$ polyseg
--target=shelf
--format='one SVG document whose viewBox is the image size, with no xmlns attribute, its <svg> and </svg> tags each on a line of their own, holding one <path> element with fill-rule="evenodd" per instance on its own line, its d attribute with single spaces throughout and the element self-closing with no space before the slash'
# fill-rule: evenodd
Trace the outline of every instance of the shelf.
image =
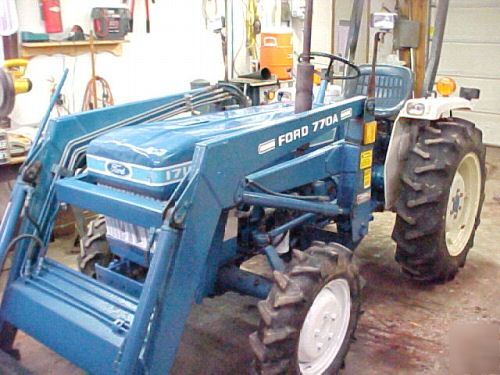
<svg viewBox="0 0 500 375">
<path fill-rule="evenodd" d="M 21 43 L 21 56 L 24 58 L 29 58 L 41 55 L 47 55 L 62 54 L 72 56 L 77 56 L 83 54 L 90 53 L 90 41 L 64 41 L 60 42 L 39 42 Z M 96 40 L 93 42 L 95 53 L 106 52 L 112 53 L 116 56 L 120 56 L 122 53 L 122 44 L 129 41 L 123 40 Z"/>
</svg>

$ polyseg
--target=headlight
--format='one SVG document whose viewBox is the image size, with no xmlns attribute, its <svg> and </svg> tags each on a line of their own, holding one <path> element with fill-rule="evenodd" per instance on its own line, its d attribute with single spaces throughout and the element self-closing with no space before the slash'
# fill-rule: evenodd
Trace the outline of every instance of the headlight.
<svg viewBox="0 0 500 375">
<path fill-rule="evenodd" d="M 408 103 L 406 109 L 407 113 L 414 116 L 420 116 L 424 114 L 425 112 L 425 104 L 421 103 Z"/>
</svg>

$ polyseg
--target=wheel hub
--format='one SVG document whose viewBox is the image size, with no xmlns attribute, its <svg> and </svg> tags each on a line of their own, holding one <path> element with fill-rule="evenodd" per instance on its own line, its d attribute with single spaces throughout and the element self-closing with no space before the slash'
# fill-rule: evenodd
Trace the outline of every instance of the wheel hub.
<svg viewBox="0 0 500 375">
<path fill-rule="evenodd" d="M 448 251 L 451 256 L 457 256 L 465 249 L 475 224 L 475 220 L 479 206 L 481 186 L 481 172 L 479 160 L 476 154 L 470 153 L 464 156 L 457 169 L 451 185 L 447 209 L 446 222 L 446 243 Z"/>
<path fill-rule="evenodd" d="M 449 215 L 453 217 L 456 220 L 461 212 L 463 212 L 463 202 L 465 199 L 465 183 L 463 178 L 461 175 L 457 174 L 454 179 L 450 191 L 450 201 L 451 209 Z"/>
<path fill-rule="evenodd" d="M 329 368 L 336 357 L 344 341 L 349 326 L 351 305 L 350 290 L 347 281 L 343 279 L 337 279 L 328 283 L 320 292 L 316 297 L 307 315 L 300 333 L 298 349 L 298 357 L 301 373 L 305 375 L 322 373 Z"/>
</svg>

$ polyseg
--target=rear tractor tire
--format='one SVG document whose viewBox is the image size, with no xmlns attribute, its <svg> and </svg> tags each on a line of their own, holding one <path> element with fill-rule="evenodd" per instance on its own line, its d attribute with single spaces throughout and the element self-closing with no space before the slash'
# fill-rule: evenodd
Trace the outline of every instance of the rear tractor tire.
<svg viewBox="0 0 500 375">
<path fill-rule="evenodd" d="M 266 300 L 260 301 L 258 307 L 261 318 L 259 330 L 250 335 L 250 344 L 256 358 L 253 366 L 254 373 L 265 375 L 288 374 L 316 375 L 325 374 L 336 374 L 342 367 L 355 331 L 360 313 L 360 281 L 357 267 L 351 262 L 352 252 L 341 245 L 333 243 L 329 244 L 315 242 L 305 252 L 294 250 L 292 259 L 284 272 L 274 271 L 275 283 Z"/>
<path fill-rule="evenodd" d="M 485 171 L 485 147 L 482 142 L 482 133 L 471 122 L 457 118 L 448 118 L 435 121 L 420 129 L 415 146 L 410 152 L 401 176 L 402 184 L 396 207 L 397 216 L 392 238 L 397 242 L 396 260 L 401 264 L 403 271 L 413 278 L 421 281 L 436 282 L 445 282 L 454 278 L 460 267 L 465 265 L 466 257 L 473 244 L 475 232 L 479 224 L 482 205 L 484 200 Z"/>
<path fill-rule="evenodd" d="M 107 266 L 111 262 L 113 257 L 106 239 L 106 225 L 104 216 L 100 215 L 89 223 L 87 233 L 80 241 L 80 254 L 77 258 L 78 267 L 81 272 L 93 278 L 96 278 L 96 264 L 103 266 Z"/>
</svg>

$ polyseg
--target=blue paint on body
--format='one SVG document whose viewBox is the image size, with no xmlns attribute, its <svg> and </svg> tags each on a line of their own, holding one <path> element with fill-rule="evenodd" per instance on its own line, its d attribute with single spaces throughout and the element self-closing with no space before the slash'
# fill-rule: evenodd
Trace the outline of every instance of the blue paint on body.
<svg viewBox="0 0 500 375">
<path fill-rule="evenodd" d="M 362 96 L 323 106 L 318 105 L 308 112 L 294 114 L 292 107 L 279 104 L 159 122 L 149 122 L 155 109 L 182 99 L 191 92 L 64 117 L 50 122 L 36 158 L 42 166 L 37 185 L 28 186 L 19 179 L 14 190 L 10 212 L 16 215 L 15 219 L 7 217 L 0 234 L 0 258 L 4 260 L 21 208 L 25 205 L 42 232 L 37 233 L 32 223 L 24 217 L 20 218 L 19 233 L 35 234 L 48 244 L 56 215 L 61 203 L 75 205 L 148 230 L 156 247 L 148 259 L 139 259 L 141 252 L 115 241 L 112 245 L 122 261 L 99 271 L 99 280 L 93 280 L 45 257 L 45 253 L 26 240 L 18 243 L 0 311 L 2 334 L 6 342 L 13 338 L 12 326 L 23 330 L 85 370 L 97 374 L 166 374 L 172 366 L 182 333 L 193 302 L 214 294 L 220 286 L 262 297 L 268 292 L 270 285 L 257 277 L 238 271 L 237 262 L 244 254 L 237 244 L 237 237 L 226 239 L 231 211 L 247 202 L 263 207 L 283 207 L 296 212 L 295 218 L 277 228 L 273 236 L 311 221 L 327 224 L 331 220 L 337 221 L 340 231 L 337 238 L 347 244 L 357 244 L 367 232 L 371 214 L 370 188 L 363 185 L 363 174 L 359 167 L 360 153 L 373 148 L 362 144 L 363 124 L 373 119 L 364 110 L 366 98 Z M 276 192 L 294 191 L 319 181 L 336 187 L 330 200 L 307 201 L 262 191 L 248 183 L 249 178 Z M 138 282 L 123 272 L 128 261 L 145 267 L 144 279 Z M 276 269 L 283 269 L 270 244 L 266 251 Z M 87 172 L 73 177 L 74 171 L 86 165 Z"/>
</svg>

